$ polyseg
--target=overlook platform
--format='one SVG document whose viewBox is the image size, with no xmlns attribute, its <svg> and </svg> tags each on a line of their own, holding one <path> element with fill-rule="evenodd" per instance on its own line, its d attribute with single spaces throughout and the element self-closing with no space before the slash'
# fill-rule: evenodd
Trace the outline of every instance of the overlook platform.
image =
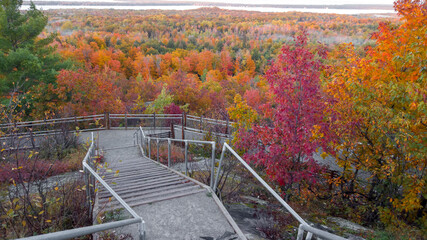
<svg viewBox="0 0 427 240">
<path fill-rule="evenodd" d="M 108 130 L 96 132 L 98 144 L 103 153 L 107 168 L 98 172 L 119 196 L 143 218 L 146 224 L 146 239 L 213 239 L 246 239 L 236 224 L 217 197 L 211 193 L 208 187 L 150 159 L 142 156 L 138 146 L 134 146 L 133 137 L 134 130 Z M 95 208 L 95 214 L 101 210 L 106 211 L 120 208 L 120 204 L 104 189 L 100 187 Z M 120 231 L 137 237 L 137 227 L 132 225 L 124 228 Z M 80 137 L 84 142 L 90 133 L 81 133 Z"/>
</svg>

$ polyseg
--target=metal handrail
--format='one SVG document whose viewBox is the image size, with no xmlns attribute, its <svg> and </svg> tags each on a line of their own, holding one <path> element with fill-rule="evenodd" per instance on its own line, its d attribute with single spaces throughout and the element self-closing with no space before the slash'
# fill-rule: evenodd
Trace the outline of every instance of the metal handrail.
<svg viewBox="0 0 427 240">
<path fill-rule="evenodd" d="M 85 116 L 79 116 L 60 118 L 39 120 L 9 123 L 0 124 L 0 134 L 1 130 L 14 129 L 13 134 L 3 134 L 1 139 L 5 137 L 14 136 L 29 136 L 28 132 L 34 135 L 57 132 L 54 130 L 39 129 L 37 128 L 48 126 L 52 128 L 59 124 L 68 124 L 93 121 L 93 120 L 98 121 L 103 120 L 105 124 L 103 127 L 85 128 L 80 129 L 80 131 L 111 129 L 117 129 L 122 127 L 115 127 L 111 126 L 111 120 L 116 120 L 120 119 L 125 120 L 125 127 L 127 130 L 127 120 L 137 119 L 141 120 L 145 119 L 154 119 L 154 127 L 156 128 L 155 120 L 167 120 L 174 121 L 181 120 L 181 125 L 185 122 L 186 124 L 186 119 L 190 122 L 198 122 L 202 119 L 204 123 L 211 125 L 222 126 L 227 126 L 227 129 L 232 129 L 233 122 L 227 121 L 182 114 L 136 114 L 124 113 L 112 114 L 107 113 L 103 114 L 97 114 Z M 158 130 L 163 126 L 157 126 Z"/>
<path fill-rule="evenodd" d="M 90 157 L 87 155 L 83 161 L 83 168 L 85 168 L 103 185 L 118 201 L 135 219 L 139 219 L 140 224 L 139 229 L 140 239 L 144 239 L 145 235 L 145 223 L 142 218 L 111 188 L 96 172 L 87 162 Z M 90 149 L 89 148 L 88 155 L 91 151 L 91 148 L 94 148 L 94 143 L 93 131 L 91 134 L 91 139 L 92 141 Z"/>
<path fill-rule="evenodd" d="M 179 117 L 183 116 L 180 114 L 135 114 L 127 113 L 129 114 L 124 113 L 114 114 L 112 113 L 108 115 L 113 116 L 126 116 L 124 115 L 131 116 L 137 116 L 148 117 L 152 117 L 154 115 L 157 117 L 159 116 L 160 117 L 172 116 L 173 117 Z"/>
<path fill-rule="evenodd" d="M 105 116 L 103 115 L 97 114 L 99 115 L 78 116 L 74 117 L 70 117 L 53 119 L 37 120 L 33 121 L 19 122 L 15 123 L 17 124 L 12 123 L 0 124 L 1 129 L 2 128 L 9 127 L 15 127 L 15 125 L 18 127 L 34 126 L 43 125 L 48 124 L 46 123 L 52 124 L 65 123 L 70 122 L 74 122 L 74 120 L 78 120 L 82 121 L 88 119 L 97 118 L 101 118 Z"/>
<path fill-rule="evenodd" d="M 86 174 L 86 170 L 98 180 L 119 202 L 132 216 L 132 219 L 123 220 L 114 222 L 78 228 L 56 232 L 24 238 L 21 238 L 21 240 L 65 240 L 74 238 L 94 233 L 111 229 L 125 226 L 137 223 L 139 224 L 139 236 L 140 240 L 145 240 L 145 223 L 143 219 L 109 186 L 96 172 L 88 163 L 88 160 L 93 157 L 93 153 L 95 149 L 95 143 L 92 131 L 91 138 L 91 144 L 87 152 L 85 157 L 82 162 L 84 171 Z"/>
<path fill-rule="evenodd" d="M 345 238 L 339 236 L 322 230 L 311 227 L 301 216 L 293 210 L 291 206 L 284 201 L 256 172 L 226 143 L 224 143 L 223 146 L 221 156 L 218 167 L 217 173 L 213 189 L 215 193 L 218 185 L 218 181 L 223 159 L 224 159 L 224 154 L 227 150 L 232 153 L 247 170 L 269 191 L 289 212 L 295 218 L 300 222 L 300 226 L 298 232 L 297 240 L 303 240 L 304 231 L 308 232 L 306 239 L 311 239 L 313 234 L 314 234 L 323 238 L 331 240 L 345 240 Z"/>
<path fill-rule="evenodd" d="M 20 240 L 64 240 L 71 239 L 94 233 L 111 229 L 125 226 L 137 223 L 140 223 L 140 219 L 129 219 L 113 222 L 96 225 L 62 231 L 51 233 L 23 238 L 18 239 Z"/>
<path fill-rule="evenodd" d="M 206 122 L 211 122 L 216 124 L 219 123 L 227 123 L 227 121 L 223 120 L 209 118 L 203 117 L 203 121 Z M 195 120 L 199 121 L 201 117 L 192 115 L 187 115 L 187 118 L 194 120 Z M 229 121 L 228 122 L 229 124 L 233 124 L 235 122 Z"/>
<path fill-rule="evenodd" d="M 195 128 L 187 127 L 184 126 L 184 129 L 186 131 L 197 133 L 208 133 L 208 131 Z M 226 138 L 229 138 L 231 134 L 227 134 L 218 132 L 212 132 L 213 135 Z M 181 125 L 175 125 L 175 128 L 182 128 L 183 126 Z"/>
<path fill-rule="evenodd" d="M 210 144 L 212 147 L 211 164 L 210 169 L 211 167 L 210 187 L 212 188 L 214 183 L 215 157 L 215 153 L 216 145 L 215 141 L 188 140 L 183 139 L 161 138 L 151 137 L 147 137 L 141 126 L 138 131 L 141 133 L 140 143 L 138 139 L 137 141 L 142 150 L 143 155 L 149 158 L 151 157 L 151 141 L 154 140 L 157 142 L 157 151 L 156 158 L 159 163 L 159 153 L 158 149 L 160 141 L 168 141 L 168 168 L 171 164 L 171 146 L 172 142 L 180 142 L 185 144 L 185 155 L 184 159 L 185 167 L 185 175 L 188 176 L 188 143 L 206 144 Z M 148 147 L 148 157 L 142 146 L 146 144 Z"/>
</svg>

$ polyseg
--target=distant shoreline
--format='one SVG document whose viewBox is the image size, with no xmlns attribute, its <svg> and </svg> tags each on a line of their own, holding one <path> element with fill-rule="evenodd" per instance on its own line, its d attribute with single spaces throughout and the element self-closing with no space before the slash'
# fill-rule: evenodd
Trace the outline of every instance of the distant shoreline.
<svg viewBox="0 0 427 240">
<path fill-rule="evenodd" d="M 84 6 L 190 6 L 219 7 L 236 7 L 259 8 L 292 8 L 315 9 L 355 9 L 359 10 L 363 9 L 368 10 L 393 10 L 393 5 L 371 4 L 365 4 L 361 5 L 355 4 L 331 5 L 303 5 L 299 4 L 291 5 L 269 4 L 242 4 L 236 3 L 196 2 L 183 2 L 175 1 L 171 2 L 163 1 L 132 1 L 134 2 L 113 0 L 107 1 L 93 1 L 89 2 L 85 1 L 79 1 L 67 0 L 63 1 L 59 0 L 55 0 L 51 1 L 47 0 L 43 1 L 39 1 L 35 0 L 34 2 L 37 6 L 50 5 L 50 6 L 54 5 L 75 6 L 73 5 Z M 22 5 L 29 5 L 30 1 L 24 1 Z"/>
<path fill-rule="evenodd" d="M 35 0 L 34 2 L 38 8 L 44 11 L 55 10 L 71 10 L 84 9 L 88 10 L 92 9 L 101 10 L 133 10 L 137 11 L 152 10 L 174 10 L 178 11 L 193 10 L 203 8 L 219 8 L 224 10 L 239 11 L 246 11 L 268 13 L 303 12 L 309 13 L 330 14 L 356 15 L 369 14 L 382 14 L 393 15 L 396 13 L 391 5 L 358 5 L 354 4 L 334 5 L 289 5 L 267 4 L 251 4 L 219 3 L 185 2 L 177 2 L 137 0 L 131 2 L 127 0 L 97 0 L 89 2 L 82 0 Z M 29 9 L 29 0 L 24 1 L 21 10 Z"/>
</svg>

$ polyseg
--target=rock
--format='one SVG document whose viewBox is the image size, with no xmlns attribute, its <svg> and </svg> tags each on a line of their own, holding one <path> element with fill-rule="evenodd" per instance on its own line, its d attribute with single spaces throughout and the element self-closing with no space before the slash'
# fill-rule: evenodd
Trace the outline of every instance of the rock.
<svg viewBox="0 0 427 240">
<path fill-rule="evenodd" d="M 226 231 L 224 234 L 219 237 L 216 238 L 208 236 L 201 236 L 200 239 L 207 240 L 237 240 L 238 238 L 238 234 L 237 236 L 234 232 L 230 232 Z"/>
<path fill-rule="evenodd" d="M 248 196 L 242 196 L 242 198 L 250 200 L 262 205 L 268 205 L 268 202 L 254 197 Z"/>
<path fill-rule="evenodd" d="M 265 240 L 265 239 L 256 235 L 250 233 L 246 233 L 244 234 L 248 240 Z"/>
<path fill-rule="evenodd" d="M 364 240 L 366 239 L 359 236 L 351 235 L 350 235 L 346 237 L 349 239 L 347 240 Z"/>
<path fill-rule="evenodd" d="M 308 224 L 315 228 L 325 231 L 332 233 L 334 233 L 334 230 L 329 227 L 325 225 L 316 223 L 311 223 L 311 222 Z"/>
<path fill-rule="evenodd" d="M 328 217 L 327 219 L 335 223 L 339 226 L 346 229 L 356 231 L 370 231 L 370 230 L 358 224 L 347 220 L 342 218 L 336 217 Z"/>
<path fill-rule="evenodd" d="M 228 211 L 244 234 L 248 240 L 266 240 L 262 237 L 263 233 L 259 231 L 258 227 L 266 220 L 264 218 L 260 217 L 256 210 L 247 206 L 241 203 L 239 204 L 235 204 L 225 205 Z"/>
</svg>

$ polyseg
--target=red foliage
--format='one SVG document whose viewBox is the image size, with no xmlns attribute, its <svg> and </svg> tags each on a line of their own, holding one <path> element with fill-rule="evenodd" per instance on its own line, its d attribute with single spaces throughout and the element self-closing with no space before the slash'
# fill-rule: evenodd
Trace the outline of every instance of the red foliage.
<svg viewBox="0 0 427 240">
<path fill-rule="evenodd" d="M 183 112 L 180 107 L 176 105 L 173 103 L 172 103 L 169 105 L 164 107 L 164 113 L 167 114 L 182 114 Z"/>
<path fill-rule="evenodd" d="M 48 177 L 53 176 L 64 173 L 69 171 L 70 167 L 68 163 L 62 162 L 57 162 L 53 163 L 45 161 L 39 160 L 27 160 L 29 161 L 14 163 L 4 163 L 0 165 L 0 182 L 8 182 L 12 183 L 14 181 L 17 183 L 22 182 L 26 182 L 40 180 L 44 179 Z"/>
<path fill-rule="evenodd" d="M 326 55 L 322 48 L 311 52 L 307 45 L 307 35 L 304 30 L 295 40 L 295 45 L 283 45 L 282 52 L 267 72 L 265 77 L 270 85 L 269 91 L 274 96 L 272 101 L 263 106 L 262 110 L 264 114 L 265 121 L 260 125 L 255 125 L 250 132 L 241 132 L 238 147 L 251 150 L 245 157 L 259 165 L 264 166 L 269 177 L 277 182 L 287 190 L 291 188 L 296 183 L 312 184 L 316 182 L 316 176 L 323 169 L 314 160 L 312 156 L 319 146 L 325 147 L 329 139 L 327 135 L 328 123 L 323 120 L 325 105 L 325 100 L 320 89 L 320 83 L 319 76 L 323 66 L 320 59 Z"/>
</svg>

